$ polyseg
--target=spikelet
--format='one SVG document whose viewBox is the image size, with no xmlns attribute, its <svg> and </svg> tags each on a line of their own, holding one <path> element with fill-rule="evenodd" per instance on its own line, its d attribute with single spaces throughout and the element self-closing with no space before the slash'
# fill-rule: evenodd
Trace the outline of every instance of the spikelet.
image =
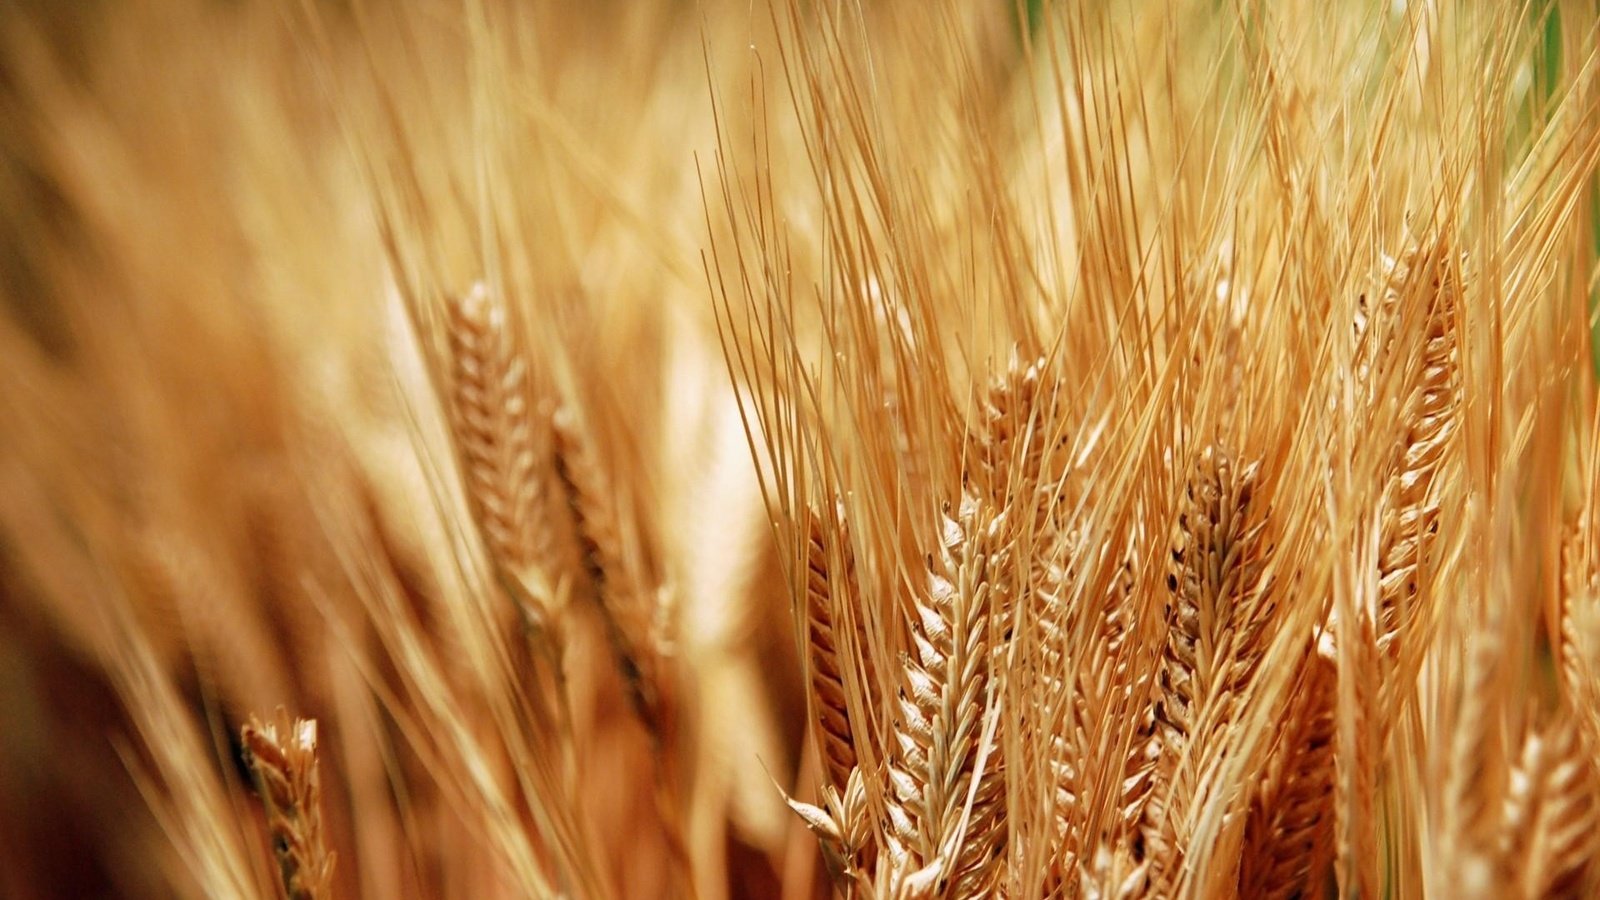
<svg viewBox="0 0 1600 900">
<path fill-rule="evenodd" d="M 866 877 L 870 859 L 871 826 L 864 777 L 859 769 L 852 769 L 846 778 L 843 793 L 830 784 L 822 789 L 823 806 L 799 802 L 785 796 L 785 801 L 818 840 L 829 875 L 841 888 Z"/>
<path fill-rule="evenodd" d="M 1283 739 L 1276 747 L 1263 783 L 1256 791 L 1246 822 L 1240 860 L 1239 897 L 1282 898 L 1313 896 L 1320 890 L 1333 857 L 1333 800 L 1336 685 L 1336 659 L 1325 644 L 1322 648 L 1308 648 L 1302 667 L 1302 675 L 1286 705 Z"/>
<path fill-rule="evenodd" d="M 281 708 L 274 722 L 264 724 L 254 717 L 241 731 L 244 762 L 252 774 L 265 811 L 283 888 L 288 900 L 331 900 L 334 855 L 324 847 L 317 766 L 317 729 L 315 720 L 296 719 L 292 722 Z"/>
<path fill-rule="evenodd" d="M 1003 576 L 1006 549 L 1002 543 L 1005 518 L 968 496 L 953 519 L 946 512 L 939 554 L 931 560 L 927 593 L 916 598 L 911 629 L 914 653 L 904 656 L 893 750 L 889 764 L 888 821 L 883 838 L 888 857 L 890 890 L 917 892 L 948 884 L 954 896 L 974 896 L 991 890 L 1005 837 L 1004 783 L 997 737 L 989 740 L 987 753 L 981 750 L 989 705 L 1000 701 L 989 678 L 992 614 L 1006 588 Z"/>
<path fill-rule="evenodd" d="M 1220 724 L 1228 723 L 1259 661 L 1261 630 L 1267 610 L 1261 578 L 1264 565 L 1263 516 L 1254 501 L 1256 465 L 1237 467 L 1228 454 L 1217 447 L 1205 448 L 1183 496 L 1173 539 L 1166 609 L 1167 634 L 1156 684 L 1153 788 L 1145 805 L 1141 825 L 1153 892 L 1160 897 L 1174 892 L 1184 861 L 1188 817 L 1201 789 L 1200 773 L 1221 748 Z"/>
</svg>

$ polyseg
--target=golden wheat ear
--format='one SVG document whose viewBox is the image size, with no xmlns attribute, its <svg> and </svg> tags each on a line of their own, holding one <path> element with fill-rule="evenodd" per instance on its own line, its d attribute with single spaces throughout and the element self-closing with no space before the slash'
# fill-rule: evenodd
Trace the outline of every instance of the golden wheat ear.
<svg viewBox="0 0 1600 900">
<path fill-rule="evenodd" d="M 1391 266 L 1383 307 L 1384 314 L 1398 319 L 1403 294 L 1421 295 L 1422 346 L 1401 384 L 1404 435 L 1382 499 L 1379 555 L 1380 607 L 1377 636 L 1380 647 L 1390 659 L 1398 657 L 1421 616 L 1418 607 L 1424 588 L 1420 581 L 1426 571 L 1425 561 L 1438 529 L 1439 506 L 1430 491 L 1458 425 L 1459 385 L 1455 322 L 1458 289 L 1448 262 L 1436 251 L 1428 254 L 1414 248 Z"/>
<path fill-rule="evenodd" d="M 1512 796 L 1523 799 L 1527 812 L 1515 817 L 1515 805 L 1509 804 L 1504 833 L 1510 846 L 1506 855 L 1509 871 L 1527 896 L 1554 897 L 1583 896 L 1583 889 L 1595 887 L 1594 855 L 1600 846 L 1595 830 L 1600 823 L 1600 683 L 1594 676 L 1597 584 L 1591 499 L 1586 501 L 1584 514 L 1568 526 L 1562 542 L 1558 622 L 1562 718 L 1527 737 L 1519 763 L 1512 776 Z"/>
<path fill-rule="evenodd" d="M 1005 604 L 1007 559 L 1005 515 L 968 496 L 958 510 L 945 512 L 939 550 L 930 560 L 927 588 L 916 600 L 910 628 L 913 652 L 904 654 L 887 793 L 888 827 L 882 837 L 890 868 L 887 877 L 891 891 L 916 893 L 943 884 L 957 896 L 982 896 L 994 891 L 1006 840 L 1005 783 L 997 737 L 984 742 L 986 712 L 1001 699 L 990 675 L 988 655 L 999 644 L 992 632 L 994 610 Z"/>
<path fill-rule="evenodd" d="M 856 763 L 856 753 L 835 631 L 835 604 L 850 602 L 857 592 L 854 558 L 842 521 L 832 529 L 837 541 L 836 551 L 830 556 L 827 533 L 822 517 L 814 511 L 808 511 L 806 539 L 805 596 L 805 633 L 808 658 L 810 698 L 814 707 L 812 717 L 824 765 L 824 786 L 842 791 Z"/>
<path fill-rule="evenodd" d="M 976 487 L 998 503 L 1015 491 L 1025 498 L 1040 486 L 1048 471 L 1049 456 L 1046 431 L 1052 427 L 1056 386 L 1046 377 L 1046 360 L 1040 359 L 1025 366 L 1015 361 L 989 385 L 982 398 L 967 449 L 969 480 L 977 482 Z M 1048 508 L 1042 504 L 1036 510 L 1042 514 Z"/>
<path fill-rule="evenodd" d="M 1595 827 L 1600 821 L 1597 817 L 1593 760 L 1584 755 L 1577 729 L 1568 717 L 1526 736 L 1518 763 L 1513 767 L 1500 832 L 1499 851 L 1501 855 L 1499 870 L 1503 887 L 1514 889 L 1517 896 L 1532 898 L 1581 897 L 1596 844 Z"/>
<path fill-rule="evenodd" d="M 317 764 L 317 722 L 312 719 L 291 719 L 280 707 L 274 722 L 264 723 L 254 717 L 241 730 L 244 761 L 255 782 L 264 809 L 284 892 L 288 900 L 331 900 L 334 856 L 324 845 Z"/>
<path fill-rule="evenodd" d="M 1288 700 L 1282 742 L 1275 747 L 1266 773 L 1248 813 L 1240 859 L 1239 897 L 1282 898 L 1317 896 L 1331 870 L 1334 848 L 1334 750 L 1336 739 L 1337 659 L 1325 641 L 1321 647 L 1307 647 L 1297 688 Z"/>
<path fill-rule="evenodd" d="M 654 608 L 657 593 L 644 585 L 629 555 L 618 496 L 606 470 L 602 467 L 593 438 L 570 407 L 561 407 L 553 418 L 556 472 L 575 522 L 581 558 L 598 604 L 616 666 L 624 681 L 634 712 L 656 741 L 665 741 L 672 726 L 670 697 L 665 680 L 666 666 L 655 640 Z"/>
<path fill-rule="evenodd" d="M 449 301 L 447 322 L 450 350 L 449 414 L 451 428 L 473 517 L 493 563 L 520 600 L 530 603 L 529 614 L 546 621 L 559 599 L 552 574 L 562 558 L 551 489 L 552 454 L 550 430 L 539 426 L 529 368 L 509 329 L 505 306 L 480 282 L 464 295 Z"/>
<path fill-rule="evenodd" d="M 1263 575 L 1268 547 L 1264 534 L 1266 504 L 1256 500 L 1258 464 L 1241 465 L 1219 445 L 1203 449 L 1180 501 L 1168 575 L 1167 632 L 1156 684 L 1153 786 L 1144 807 L 1143 836 L 1152 889 L 1162 897 L 1176 892 L 1184 870 L 1190 816 L 1217 786 L 1206 786 L 1202 773 L 1228 748 L 1240 709 L 1265 650 L 1266 625 L 1273 609 Z"/>
</svg>

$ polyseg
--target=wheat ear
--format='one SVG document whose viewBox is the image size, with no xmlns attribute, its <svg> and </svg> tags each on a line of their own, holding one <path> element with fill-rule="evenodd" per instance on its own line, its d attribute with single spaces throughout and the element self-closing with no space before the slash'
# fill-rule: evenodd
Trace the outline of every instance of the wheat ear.
<svg viewBox="0 0 1600 900">
<path fill-rule="evenodd" d="M 1069 880 L 1083 853 L 1080 801 L 1085 792 L 1082 777 L 1087 763 L 1083 749 L 1083 727 L 1071 678 L 1068 654 L 1071 625 L 1068 613 L 1068 572 L 1051 560 L 1035 567 L 1040 573 L 1033 576 L 1032 594 L 1038 605 L 1036 618 L 1039 641 L 1035 714 L 1025 720 L 1025 740 L 1046 748 L 1052 796 L 1050 802 L 1054 827 L 1050 878 L 1058 884 Z"/>
<path fill-rule="evenodd" d="M 573 411 L 563 406 L 554 417 L 557 474 L 567 496 L 576 523 L 580 553 L 604 622 L 608 641 L 634 711 L 656 740 L 663 740 L 669 724 L 662 681 L 662 666 L 651 637 L 655 629 L 652 613 L 653 598 L 639 578 L 627 552 L 617 500 L 586 433 L 581 431 Z"/>
<path fill-rule="evenodd" d="M 1580 896 L 1587 865 L 1594 852 L 1597 817 L 1593 778 L 1593 761 L 1584 755 L 1576 728 L 1569 717 L 1551 724 L 1542 732 L 1527 735 L 1519 761 L 1512 770 L 1504 816 L 1500 831 L 1501 874 L 1504 887 L 1525 898 Z"/>
<path fill-rule="evenodd" d="M 1600 681 L 1596 677 L 1594 636 L 1597 619 L 1597 602 L 1600 598 L 1600 579 L 1596 572 L 1597 559 L 1591 555 L 1595 550 L 1589 543 L 1594 537 L 1592 513 L 1587 511 L 1568 527 L 1561 549 L 1561 590 L 1559 600 L 1559 654 L 1561 680 L 1568 708 L 1574 711 L 1582 737 L 1592 755 L 1600 756 Z"/>
<path fill-rule="evenodd" d="M 987 651 L 991 646 L 992 612 L 1006 590 L 1002 578 L 1004 517 L 969 496 L 953 518 L 945 514 L 939 552 L 930 562 L 928 589 L 916 599 L 911 629 L 914 653 L 904 655 L 895 729 L 896 746 L 890 756 L 889 826 L 883 840 L 888 854 L 890 890 L 916 893 L 933 885 L 948 885 L 957 896 L 973 896 L 990 891 L 1004 841 L 1004 786 L 997 738 L 983 739 L 990 705 L 1000 699 L 992 689 Z"/>
<path fill-rule="evenodd" d="M 856 766 L 856 754 L 835 632 L 834 607 L 840 602 L 851 602 L 857 593 L 854 557 L 842 521 L 831 530 L 836 540 L 836 552 L 830 557 L 827 535 L 821 516 L 813 510 L 808 512 L 806 542 L 805 624 L 811 700 L 813 704 L 812 719 L 820 746 L 826 785 L 842 791 L 849 775 Z"/>
<path fill-rule="evenodd" d="M 1532 782 L 1537 786 L 1530 791 L 1548 798 L 1540 800 L 1541 814 L 1526 831 L 1508 817 L 1507 832 L 1513 835 L 1533 834 L 1544 839 L 1524 838 L 1528 852 L 1509 858 L 1526 860 L 1521 885 L 1524 896 L 1559 897 L 1580 895 L 1592 867 L 1587 863 L 1597 849 L 1594 830 L 1600 823 L 1600 755 L 1600 684 L 1595 679 L 1593 637 L 1597 580 L 1593 552 L 1593 510 L 1587 507 L 1565 533 L 1561 551 L 1561 586 L 1559 612 L 1559 657 L 1563 699 L 1561 708 L 1569 718 L 1550 727 L 1539 743 L 1536 762 L 1529 759 L 1535 738 L 1530 737 L 1517 772 L 1513 773 L 1513 791 Z"/>
<path fill-rule="evenodd" d="M 1375 722 L 1379 679 L 1377 668 L 1381 656 L 1372 619 L 1365 609 L 1355 608 L 1355 616 L 1340 622 L 1341 630 L 1336 634 L 1338 667 L 1336 695 L 1335 807 L 1337 879 L 1341 895 L 1375 899 L 1380 896 L 1377 832 L 1374 816 L 1379 754 Z"/>
<path fill-rule="evenodd" d="M 621 677 L 632 710 L 656 747 L 655 806 L 667 841 L 675 878 L 674 895 L 692 897 L 696 892 L 688 845 L 681 814 L 683 803 L 680 772 L 670 748 L 678 737 L 678 719 L 670 690 L 668 660 L 661 651 L 662 624 L 657 617 L 657 593 L 644 582 L 628 542 L 619 494 L 599 460 L 592 432 L 582 429 L 572 409 L 562 406 L 553 417 L 556 471 L 573 515 L 583 566 L 594 587 L 591 594 L 598 607 L 613 660 Z"/>
<path fill-rule="evenodd" d="M 1068 659 L 1068 640 L 1076 630 L 1066 593 L 1071 576 L 1058 565 L 1048 565 L 1033 587 L 1038 606 L 1035 620 L 1040 637 L 1036 709 L 1024 740 L 1046 749 L 1053 796 L 1054 839 L 1047 883 L 1062 891 L 1072 884 L 1084 884 L 1085 892 L 1117 896 L 1142 889 L 1146 872 L 1139 836 L 1143 808 L 1151 787 L 1155 758 L 1150 752 L 1153 722 L 1146 700 L 1149 675 L 1135 671 L 1126 657 L 1129 610 L 1135 587 L 1132 559 L 1126 556 L 1115 572 L 1100 604 L 1086 611 L 1096 617 L 1089 647 L 1080 648 L 1078 660 Z M 1115 791 L 1095 791 L 1085 773 L 1113 770 L 1120 765 L 1122 777 Z M 1095 817 L 1095 804 L 1084 802 L 1091 796 L 1112 798 L 1116 805 L 1109 825 Z M 1142 715 L 1142 725 L 1131 730 L 1131 743 L 1125 746 L 1122 713 Z"/>
<path fill-rule="evenodd" d="M 544 617 L 555 600 L 554 586 L 543 575 L 557 558 L 557 542 L 550 525 L 547 473 L 550 461 L 549 436 L 536 430 L 528 368 L 509 331 L 504 308 L 481 282 L 448 305 L 448 332 L 451 351 L 450 410 L 451 428 L 465 476 L 467 494 L 475 520 L 495 564 L 539 604 L 532 612 Z"/>
<path fill-rule="evenodd" d="M 334 855 L 326 849 L 323 838 L 317 765 L 317 721 L 296 718 L 292 723 L 281 708 L 275 722 L 263 724 L 254 717 L 242 730 L 243 759 L 253 777 L 265 811 L 283 888 L 288 900 L 331 900 Z"/>
<path fill-rule="evenodd" d="M 1405 385 L 1402 413 L 1405 432 L 1403 448 L 1390 477 L 1382 500 L 1379 553 L 1379 645 L 1391 659 L 1400 655 L 1402 643 L 1417 617 L 1416 607 L 1425 557 L 1438 528 L 1439 508 L 1428 494 L 1456 425 L 1457 388 L 1454 289 L 1444 270 L 1445 262 L 1413 252 L 1392 271 L 1385 303 L 1390 308 L 1396 303 L 1395 292 L 1418 275 L 1429 277 L 1424 342 L 1418 369 Z"/>
<path fill-rule="evenodd" d="M 1032 715 L 1023 718 L 1026 744 L 1045 747 L 1052 793 L 1048 803 L 1054 823 L 1049 879 L 1061 884 L 1078 860 L 1081 777 L 1087 766 L 1081 697 L 1076 694 L 1068 664 L 1068 641 L 1072 629 L 1068 597 L 1074 573 L 1068 566 L 1074 540 L 1059 529 L 1057 487 L 1046 475 L 1050 462 L 1046 431 L 1054 425 L 1051 415 L 1058 385 L 1045 381 L 1046 360 L 1040 358 L 1025 366 L 1014 356 L 1007 370 L 991 381 L 982 395 L 965 451 L 966 483 L 999 509 L 1016 500 L 1033 512 L 1018 549 L 1027 553 L 1025 571 L 1039 637 L 1033 691 L 1037 698 Z M 1000 606 L 994 612 L 1008 628 L 1010 611 Z"/>
<path fill-rule="evenodd" d="M 1261 657 L 1261 625 L 1267 608 L 1261 581 L 1265 550 L 1263 517 L 1254 500 L 1256 466 L 1237 467 L 1225 450 L 1208 446 L 1201 454 L 1182 499 L 1172 544 L 1166 611 L 1167 635 L 1159 665 L 1154 708 L 1156 761 L 1151 792 L 1144 806 L 1142 830 L 1153 894 L 1170 896 L 1176 889 L 1184 861 L 1189 813 L 1201 796 L 1201 774 L 1221 748 L 1238 703 Z"/>
<path fill-rule="evenodd" d="M 1130 663 L 1131 638 L 1130 611 L 1135 601 L 1135 572 L 1131 556 L 1119 568 L 1109 601 L 1101 617 L 1101 646 L 1097 648 L 1094 667 L 1080 675 L 1079 697 L 1094 693 L 1099 699 L 1100 745 L 1123 748 L 1122 729 L 1128 729 L 1128 740 L 1121 754 L 1121 783 L 1116 795 L 1117 806 L 1112 835 L 1097 852 L 1101 893 L 1114 897 L 1127 897 L 1143 890 L 1148 878 L 1149 865 L 1142 844 L 1141 825 L 1160 754 L 1155 735 L 1154 711 L 1148 702 L 1152 673 Z M 1131 728 L 1121 721 L 1121 715 L 1139 716 Z"/>
<path fill-rule="evenodd" d="M 1315 895 L 1320 890 L 1333 857 L 1333 800 L 1336 686 L 1337 664 L 1329 647 L 1307 647 L 1296 690 L 1287 703 L 1283 741 L 1275 747 L 1263 785 L 1256 792 L 1246 822 L 1240 860 L 1239 897 L 1288 899 Z"/>
<path fill-rule="evenodd" d="M 1026 366 L 1014 361 L 1005 372 L 991 383 L 983 396 L 970 450 L 968 467 L 987 496 L 999 503 L 1015 490 L 1027 495 L 1039 487 L 1048 462 L 1045 430 L 1053 424 L 1046 414 L 1048 401 L 1053 399 L 1053 386 L 1042 382 L 1046 360 L 1039 359 Z M 1049 504 L 1039 504 L 1036 510 L 1041 514 L 1048 512 Z"/>
</svg>

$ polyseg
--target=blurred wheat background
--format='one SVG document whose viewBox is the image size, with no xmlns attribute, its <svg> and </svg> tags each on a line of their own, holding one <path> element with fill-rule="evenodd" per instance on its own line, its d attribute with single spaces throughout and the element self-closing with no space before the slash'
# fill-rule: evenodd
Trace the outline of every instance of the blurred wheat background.
<svg viewBox="0 0 1600 900">
<path fill-rule="evenodd" d="M 895 0 L 104 2 L 17 1 L 0 10 L 0 897 L 476 897 L 1590 897 L 1600 888 L 1600 428 L 1595 320 L 1600 248 L 1600 12 L 1593 3 Z"/>
</svg>

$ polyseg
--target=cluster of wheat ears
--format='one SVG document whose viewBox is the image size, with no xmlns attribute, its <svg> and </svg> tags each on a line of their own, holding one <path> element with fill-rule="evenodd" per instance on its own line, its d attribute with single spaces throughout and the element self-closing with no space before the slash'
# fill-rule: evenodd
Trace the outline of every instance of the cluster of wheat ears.
<svg viewBox="0 0 1600 900">
<path fill-rule="evenodd" d="M 0 10 L 0 854 L 0 896 L 158 897 L 1239 898 L 1582 897 L 1600 890 L 1600 330 L 1600 15 L 1592 1 L 1306 0 L 500 2 L 26 3 Z"/>
</svg>

